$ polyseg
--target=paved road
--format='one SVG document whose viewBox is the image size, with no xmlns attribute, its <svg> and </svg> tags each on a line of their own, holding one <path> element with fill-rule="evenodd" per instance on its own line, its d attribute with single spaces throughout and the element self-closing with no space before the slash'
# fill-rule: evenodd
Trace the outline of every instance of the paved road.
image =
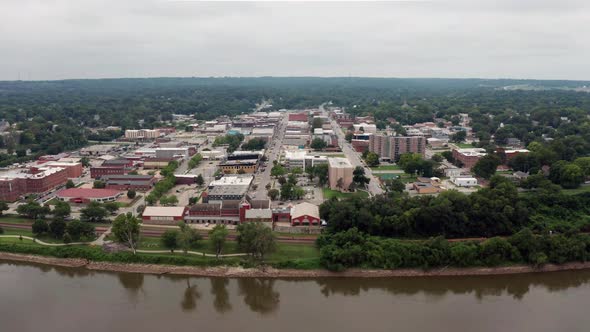
<svg viewBox="0 0 590 332">
<path fill-rule="evenodd" d="M 283 116 L 278 124 L 275 128 L 275 133 L 267 149 L 265 154 L 267 158 L 266 167 L 265 171 L 260 173 L 256 172 L 254 183 L 258 183 L 258 188 L 254 192 L 254 196 L 257 198 L 267 198 L 267 192 L 266 185 L 271 182 L 271 177 L 270 173 L 273 165 L 273 161 L 279 158 L 288 120 L 288 115 L 283 113 Z"/>
<path fill-rule="evenodd" d="M 348 159 L 354 167 L 361 166 L 365 168 L 365 174 L 370 180 L 368 186 L 368 190 L 372 195 L 376 195 L 383 194 L 384 190 L 380 187 L 378 179 L 374 176 L 372 172 L 361 159 L 360 154 L 355 151 L 350 144 L 345 139 L 344 134 L 339 124 L 331 118 L 331 122 L 334 132 L 338 138 L 339 144 L 343 152 Z M 323 104 L 319 106 L 319 110 L 325 115 L 328 116 L 328 113 L 325 109 Z"/>
</svg>

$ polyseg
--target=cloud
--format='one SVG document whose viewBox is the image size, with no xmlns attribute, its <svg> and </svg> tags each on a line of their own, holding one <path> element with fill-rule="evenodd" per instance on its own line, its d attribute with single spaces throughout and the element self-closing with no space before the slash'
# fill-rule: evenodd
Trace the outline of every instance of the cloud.
<svg viewBox="0 0 590 332">
<path fill-rule="evenodd" d="M 199 76 L 254 76 L 271 75 L 411 77 L 500 77 L 578 79 L 590 79 L 590 68 L 587 64 L 590 48 L 586 40 L 590 30 L 587 19 L 590 15 L 590 6 L 584 1 L 507 0 L 493 1 L 463 1 L 343 2 L 273 2 L 247 3 L 171 1 L 27 1 L 1 1 L 0 6 L 0 80 L 17 78 L 46 79 L 97 77 Z"/>
</svg>

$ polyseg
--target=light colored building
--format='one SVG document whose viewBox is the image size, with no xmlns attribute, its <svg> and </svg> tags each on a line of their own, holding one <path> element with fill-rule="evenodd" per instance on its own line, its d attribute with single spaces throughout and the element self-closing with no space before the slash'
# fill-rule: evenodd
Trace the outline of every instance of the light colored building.
<svg viewBox="0 0 590 332">
<path fill-rule="evenodd" d="M 140 129 L 138 130 L 126 130 L 125 133 L 125 138 L 134 140 L 137 139 L 154 139 L 159 137 L 160 135 L 160 131 L 156 129 Z"/>
<path fill-rule="evenodd" d="M 331 189 L 336 190 L 347 190 L 352 182 L 353 176 L 353 166 L 347 158 L 328 158 L 328 170 L 329 184 Z"/>
<path fill-rule="evenodd" d="M 200 153 L 205 160 L 214 160 L 223 159 L 225 155 L 223 152 L 224 151 L 216 150 L 211 150 L 207 151 L 201 151 Z"/>
<path fill-rule="evenodd" d="M 80 155 L 85 156 L 101 156 L 107 154 L 118 147 L 118 145 L 112 144 L 96 144 L 98 145 L 93 145 L 80 149 Z"/>
<path fill-rule="evenodd" d="M 472 177 L 464 177 L 458 176 L 460 177 L 451 177 L 451 179 L 450 179 L 452 183 L 459 187 L 473 187 L 478 185 L 478 182 L 476 178 Z"/>
<path fill-rule="evenodd" d="M 142 214 L 142 219 L 143 223 L 150 224 L 165 224 L 174 225 L 184 219 L 184 215 L 186 211 L 186 207 L 165 207 L 147 206 L 144 210 Z"/>
<path fill-rule="evenodd" d="M 375 134 L 377 133 L 377 129 L 375 124 L 370 124 L 366 123 L 362 122 L 364 123 L 354 124 L 353 125 L 355 133 L 357 131 L 361 131 L 365 133 L 370 133 Z"/>
</svg>

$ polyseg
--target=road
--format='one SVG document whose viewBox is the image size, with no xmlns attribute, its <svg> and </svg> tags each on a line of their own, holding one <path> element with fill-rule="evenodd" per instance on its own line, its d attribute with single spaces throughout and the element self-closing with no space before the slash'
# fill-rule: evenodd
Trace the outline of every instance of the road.
<svg viewBox="0 0 590 332">
<path fill-rule="evenodd" d="M 288 115 L 284 113 L 278 125 L 275 128 L 275 132 L 269 146 L 267 148 L 265 154 L 268 160 L 264 163 L 267 165 L 264 171 L 260 173 L 260 167 L 255 176 L 254 182 L 258 185 L 257 189 L 253 192 L 253 196 L 257 198 L 267 198 L 267 192 L 266 185 L 271 183 L 271 170 L 273 165 L 273 161 L 279 158 L 288 120 Z"/>
<path fill-rule="evenodd" d="M 351 163 L 353 167 L 360 166 L 365 168 L 365 174 L 370 180 L 367 190 L 373 195 L 383 194 L 384 190 L 379 186 L 379 181 L 373 174 L 369 167 L 366 167 L 366 165 L 362 160 L 359 153 L 355 151 L 349 143 L 345 139 L 344 134 L 339 124 L 334 120 L 330 118 L 334 133 L 335 133 L 338 138 L 338 141 L 342 151 Z M 324 103 L 318 107 L 324 116 L 329 116 L 328 112 L 324 109 Z"/>
</svg>

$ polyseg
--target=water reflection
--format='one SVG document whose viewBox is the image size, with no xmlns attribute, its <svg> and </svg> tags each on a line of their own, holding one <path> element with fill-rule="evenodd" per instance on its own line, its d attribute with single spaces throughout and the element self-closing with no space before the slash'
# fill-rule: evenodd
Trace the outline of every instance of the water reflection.
<svg viewBox="0 0 590 332">
<path fill-rule="evenodd" d="M 229 283 L 229 279 L 225 278 L 210 278 L 211 286 L 211 292 L 214 296 L 213 306 L 218 313 L 224 313 L 230 311 L 232 308 L 229 298 L 229 294 L 227 290 L 227 286 Z"/>
<path fill-rule="evenodd" d="M 590 271 L 569 271 L 565 272 L 538 273 L 511 275 L 485 276 L 401 278 L 352 279 L 346 278 L 327 278 L 317 279 L 316 283 L 320 286 L 320 292 L 326 297 L 333 295 L 356 296 L 374 289 L 382 290 L 394 295 L 413 295 L 421 293 L 427 296 L 432 300 L 442 298 L 448 294 L 472 294 L 480 300 L 487 296 L 500 296 L 506 293 L 515 299 L 520 300 L 530 291 L 531 287 L 539 286 L 544 287 L 551 292 L 555 292 L 587 284 L 590 279 Z"/>
<path fill-rule="evenodd" d="M 184 312 L 189 312 L 195 310 L 197 306 L 197 301 L 201 296 L 198 290 L 196 285 L 191 285 L 190 278 L 186 279 L 187 286 L 184 291 L 183 298 L 181 303 L 181 307 Z"/>
<path fill-rule="evenodd" d="M 264 315 L 271 313 L 278 309 L 279 305 L 279 293 L 274 290 L 275 279 L 245 278 L 241 278 L 237 280 L 240 294 L 244 296 L 244 303 L 253 311 Z"/>
</svg>

